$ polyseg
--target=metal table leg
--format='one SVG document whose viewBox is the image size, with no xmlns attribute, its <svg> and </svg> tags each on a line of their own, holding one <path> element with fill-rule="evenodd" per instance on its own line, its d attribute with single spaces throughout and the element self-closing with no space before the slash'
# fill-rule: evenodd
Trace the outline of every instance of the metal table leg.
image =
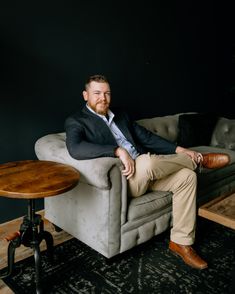
<svg viewBox="0 0 235 294">
<path fill-rule="evenodd" d="M 25 216 L 21 225 L 19 233 L 14 235 L 15 236 L 10 242 L 8 246 L 8 268 L 6 274 L 0 277 L 1 278 L 5 278 L 11 275 L 13 271 L 14 267 L 15 249 L 22 244 L 27 247 L 31 247 L 34 252 L 35 268 L 35 272 L 36 294 L 42 294 L 41 280 L 41 261 L 40 244 L 42 240 L 46 240 L 47 252 L 51 259 L 53 255 L 53 239 L 52 235 L 48 232 L 44 230 L 44 223 L 41 217 L 41 215 L 35 214 L 35 203 L 34 199 L 28 199 L 28 212 L 26 216 Z"/>
</svg>

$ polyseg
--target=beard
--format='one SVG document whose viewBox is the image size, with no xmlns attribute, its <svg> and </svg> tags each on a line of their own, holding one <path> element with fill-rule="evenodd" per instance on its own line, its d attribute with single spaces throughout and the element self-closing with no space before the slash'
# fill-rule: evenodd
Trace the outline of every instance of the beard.
<svg viewBox="0 0 235 294">
<path fill-rule="evenodd" d="M 96 109 L 95 110 L 98 114 L 102 115 L 106 115 L 108 111 L 109 107 L 109 104 L 107 103 L 100 103 L 96 105 Z"/>
</svg>

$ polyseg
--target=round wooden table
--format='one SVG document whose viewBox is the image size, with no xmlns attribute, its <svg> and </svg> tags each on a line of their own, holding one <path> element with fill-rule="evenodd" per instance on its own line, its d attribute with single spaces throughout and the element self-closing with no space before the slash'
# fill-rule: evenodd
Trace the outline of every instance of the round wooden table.
<svg viewBox="0 0 235 294">
<path fill-rule="evenodd" d="M 47 251 L 50 257 L 52 257 L 53 249 L 53 238 L 51 234 L 44 230 L 44 225 L 41 216 L 35 213 L 35 199 L 55 196 L 70 190 L 75 187 L 78 183 L 80 175 L 76 169 L 70 166 L 63 164 L 50 161 L 30 160 L 19 161 L 0 164 L 0 196 L 11 198 L 26 199 L 28 200 L 28 209 L 27 214 L 24 218 L 19 230 L 9 238 L 8 253 L 8 269 L 6 274 L 0 278 L 5 278 L 11 274 L 14 266 L 15 249 L 22 244 L 28 247 L 32 247 L 34 251 L 35 267 L 35 273 L 36 293 L 42 293 L 40 274 L 41 269 L 40 244 L 43 239 L 46 241 Z"/>
</svg>

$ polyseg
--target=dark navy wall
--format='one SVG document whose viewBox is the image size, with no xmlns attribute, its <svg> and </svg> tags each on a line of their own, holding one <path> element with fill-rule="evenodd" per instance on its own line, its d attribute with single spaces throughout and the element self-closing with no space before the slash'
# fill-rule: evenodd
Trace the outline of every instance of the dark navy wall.
<svg viewBox="0 0 235 294">
<path fill-rule="evenodd" d="M 230 116 L 234 115 L 231 105 L 233 96 L 231 92 L 232 66 L 231 44 L 232 40 L 230 9 L 223 4 L 217 5 L 215 1 L 205 1 L 202 5 L 197 1 L 165 1 L 145 1 L 141 4 L 124 1 L 44 1 L 28 1 L 6 1 L 0 4 L 0 60 L 1 64 L 0 97 L 0 163 L 17 160 L 35 159 L 34 144 L 39 137 L 49 133 L 62 131 L 65 118 L 84 104 L 81 95 L 84 81 L 89 75 L 99 73 L 107 75 L 111 82 L 113 105 L 126 108 L 136 119 L 141 118 L 187 111 L 218 112 L 223 115 Z M 25 214 L 25 204 L 18 200 L 0 198 L 0 222 Z M 44 205 L 39 200 L 39 209 Z"/>
</svg>

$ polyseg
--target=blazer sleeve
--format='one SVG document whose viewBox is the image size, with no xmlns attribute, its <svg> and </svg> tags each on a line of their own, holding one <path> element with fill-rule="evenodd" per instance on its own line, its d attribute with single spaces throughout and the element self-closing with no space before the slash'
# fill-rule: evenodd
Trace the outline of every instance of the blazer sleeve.
<svg viewBox="0 0 235 294">
<path fill-rule="evenodd" d="M 133 123 L 133 127 L 137 142 L 147 150 L 153 153 L 160 154 L 174 154 L 177 146 L 176 144 L 157 135 L 148 130 L 134 121 Z"/>
<path fill-rule="evenodd" d="M 118 117 L 116 122 L 119 127 L 128 140 L 132 143 L 141 154 L 148 152 L 158 154 L 174 154 L 177 146 L 176 144 L 159 136 L 148 130 L 144 127 L 139 125 L 135 120 L 131 119 L 127 112 L 121 112 Z"/>
<path fill-rule="evenodd" d="M 86 125 L 83 124 L 78 120 L 73 117 L 68 117 L 65 122 L 66 140 L 66 144 L 69 154 L 74 158 L 80 160 L 97 158 L 102 157 L 115 157 L 114 153 L 117 145 L 114 139 L 110 140 L 109 144 L 102 144 L 102 137 L 99 143 L 92 140 L 92 137 L 87 136 L 87 130 Z M 89 120 L 88 123 L 89 125 Z"/>
</svg>

